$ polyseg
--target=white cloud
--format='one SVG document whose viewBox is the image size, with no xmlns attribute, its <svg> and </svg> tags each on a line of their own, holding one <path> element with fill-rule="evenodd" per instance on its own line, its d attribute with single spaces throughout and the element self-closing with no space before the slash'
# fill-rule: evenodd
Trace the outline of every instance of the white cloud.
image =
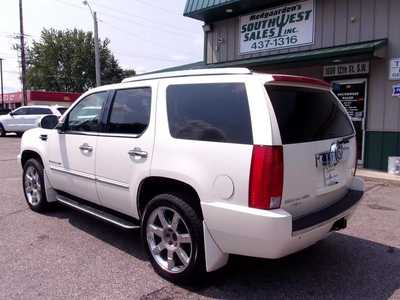
<svg viewBox="0 0 400 300">
<path fill-rule="evenodd" d="M 99 19 L 104 20 L 99 25 L 99 36 L 103 39 L 107 37 L 111 40 L 111 47 L 123 68 L 133 68 L 139 73 L 160 69 L 201 60 L 203 55 L 202 44 L 203 36 L 201 22 L 182 16 L 186 0 L 169 0 L 167 5 L 162 1 L 154 1 L 152 5 L 147 5 L 143 2 L 133 2 L 129 0 L 91 0 L 91 4 L 98 13 Z M 93 27 L 92 19 L 87 8 L 83 6 L 81 1 L 67 0 L 62 1 L 46 0 L 37 0 L 33 1 L 24 1 L 25 33 L 30 35 L 37 40 L 43 28 L 71 29 L 76 27 L 80 29 L 91 31 Z M 11 45 L 17 41 L 6 36 L 19 31 L 18 1 L 2 1 L 2 6 L 0 12 L 0 57 L 4 54 L 14 57 L 14 64 L 7 65 L 7 71 L 19 72 L 15 51 L 11 50 Z M 7 73 L 7 87 L 15 90 L 19 89 L 20 85 L 17 74 Z"/>
</svg>

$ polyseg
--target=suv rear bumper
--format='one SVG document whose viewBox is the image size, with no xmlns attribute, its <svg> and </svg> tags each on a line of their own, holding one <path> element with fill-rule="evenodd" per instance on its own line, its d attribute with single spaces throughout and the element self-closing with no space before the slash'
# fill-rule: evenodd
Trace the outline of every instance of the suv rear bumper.
<svg viewBox="0 0 400 300">
<path fill-rule="evenodd" d="M 328 236 L 332 229 L 335 222 L 341 219 L 349 220 L 353 214 L 363 195 L 363 187 L 350 190 L 347 195 L 333 205 L 322 210 L 293 221 L 292 216 L 286 211 L 282 209 L 267 211 L 218 202 L 216 203 L 207 203 L 203 204 L 203 212 L 206 224 L 212 237 L 223 253 L 235 254 L 249 256 L 274 259 L 280 258 L 301 250 L 311 245 Z M 363 186 L 361 179 L 355 178 L 358 182 L 358 186 Z"/>
</svg>

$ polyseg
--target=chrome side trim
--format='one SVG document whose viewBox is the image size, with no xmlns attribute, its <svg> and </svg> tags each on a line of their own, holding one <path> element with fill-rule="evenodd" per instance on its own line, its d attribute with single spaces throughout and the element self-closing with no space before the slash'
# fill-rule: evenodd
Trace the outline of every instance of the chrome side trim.
<svg viewBox="0 0 400 300">
<path fill-rule="evenodd" d="M 130 190 L 129 189 L 129 185 L 127 184 L 112 180 L 111 179 L 96 177 L 96 179 L 95 179 L 97 182 L 106 184 L 115 186 L 121 188 Z"/>
<path fill-rule="evenodd" d="M 79 177 L 94 181 L 105 184 L 111 185 L 128 190 L 130 188 L 129 184 L 123 183 L 109 179 L 96 177 L 93 175 L 88 174 L 81 172 L 78 171 L 68 170 L 64 168 L 56 166 L 50 166 L 50 169 L 59 172 Z"/>
<path fill-rule="evenodd" d="M 90 209 L 89 207 L 80 205 L 76 202 L 62 196 L 58 195 L 57 195 L 56 199 L 63 204 L 78 210 L 110 223 L 116 225 L 125 229 L 135 229 L 140 228 L 140 227 L 131 223 L 118 221 L 119 217 L 118 219 L 116 216 L 114 220 L 111 215 L 107 214 L 102 214 L 101 211 L 94 209 Z"/>
<path fill-rule="evenodd" d="M 79 177 L 91 180 L 95 181 L 94 180 L 96 179 L 94 175 L 87 174 L 82 172 L 70 170 L 65 169 L 65 168 L 54 166 L 50 166 L 50 169 L 55 171 L 63 173 L 68 174 Z"/>
</svg>

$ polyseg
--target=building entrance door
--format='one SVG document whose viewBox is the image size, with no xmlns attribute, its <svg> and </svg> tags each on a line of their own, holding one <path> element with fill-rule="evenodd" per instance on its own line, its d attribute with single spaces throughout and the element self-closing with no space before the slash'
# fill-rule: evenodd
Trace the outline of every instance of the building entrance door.
<svg viewBox="0 0 400 300">
<path fill-rule="evenodd" d="M 363 164 L 364 156 L 365 125 L 367 100 L 367 79 L 352 79 L 348 80 L 332 81 L 333 91 L 339 99 L 346 109 L 350 116 L 353 122 L 356 131 L 357 147 L 357 158 L 359 164 Z"/>
</svg>

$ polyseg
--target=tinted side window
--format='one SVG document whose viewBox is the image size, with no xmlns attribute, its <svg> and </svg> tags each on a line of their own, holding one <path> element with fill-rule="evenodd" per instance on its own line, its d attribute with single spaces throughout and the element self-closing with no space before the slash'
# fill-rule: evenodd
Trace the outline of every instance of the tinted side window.
<svg viewBox="0 0 400 300">
<path fill-rule="evenodd" d="M 135 88 L 133 89 L 117 90 L 114 99 L 108 126 L 108 132 L 126 134 L 139 134 L 143 133 L 149 124 L 151 103 L 151 88 Z"/>
<path fill-rule="evenodd" d="M 64 112 L 69 108 L 63 107 L 58 107 L 57 110 L 58 110 L 60 114 L 64 114 Z"/>
<path fill-rule="evenodd" d="M 340 106 L 338 101 L 329 91 L 319 90 L 318 89 L 271 85 L 266 87 L 267 91 L 272 103 L 279 126 L 283 144 L 289 144 L 309 142 L 346 136 L 354 134 L 354 130 L 344 109 Z"/>
<path fill-rule="evenodd" d="M 27 113 L 27 108 L 25 107 L 21 108 L 20 108 L 14 111 L 13 114 L 16 115 L 26 115 Z"/>
<path fill-rule="evenodd" d="M 50 109 L 46 108 L 41 108 L 32 107 L 28 108 L 28 114 L 31 115 L 47 115 L 52 114 L 52 111 Z"/>
<path fill-rule="evenodd" d="M 89 132 L 98 131 L 98 127 L 101 113 L 103 107 L 107 99 L 108 92 L 101 92 L 99 93 L 91 94 L 79 102 L 71 111 L 68 116 L 68 120 L 67 122 L 66 129 L 72 131 L 85 131 Z"/>
<path fill-rule="evenodd" d="M 252 132 L 250 115 L 245 83 L 216 83 L 214 84 L 196 84 L 172 85 L 167 88 L 167 107 L 170 133 L 174 138 L 208 141 L 245 144 L 252 144 Z"/>
</svg>

